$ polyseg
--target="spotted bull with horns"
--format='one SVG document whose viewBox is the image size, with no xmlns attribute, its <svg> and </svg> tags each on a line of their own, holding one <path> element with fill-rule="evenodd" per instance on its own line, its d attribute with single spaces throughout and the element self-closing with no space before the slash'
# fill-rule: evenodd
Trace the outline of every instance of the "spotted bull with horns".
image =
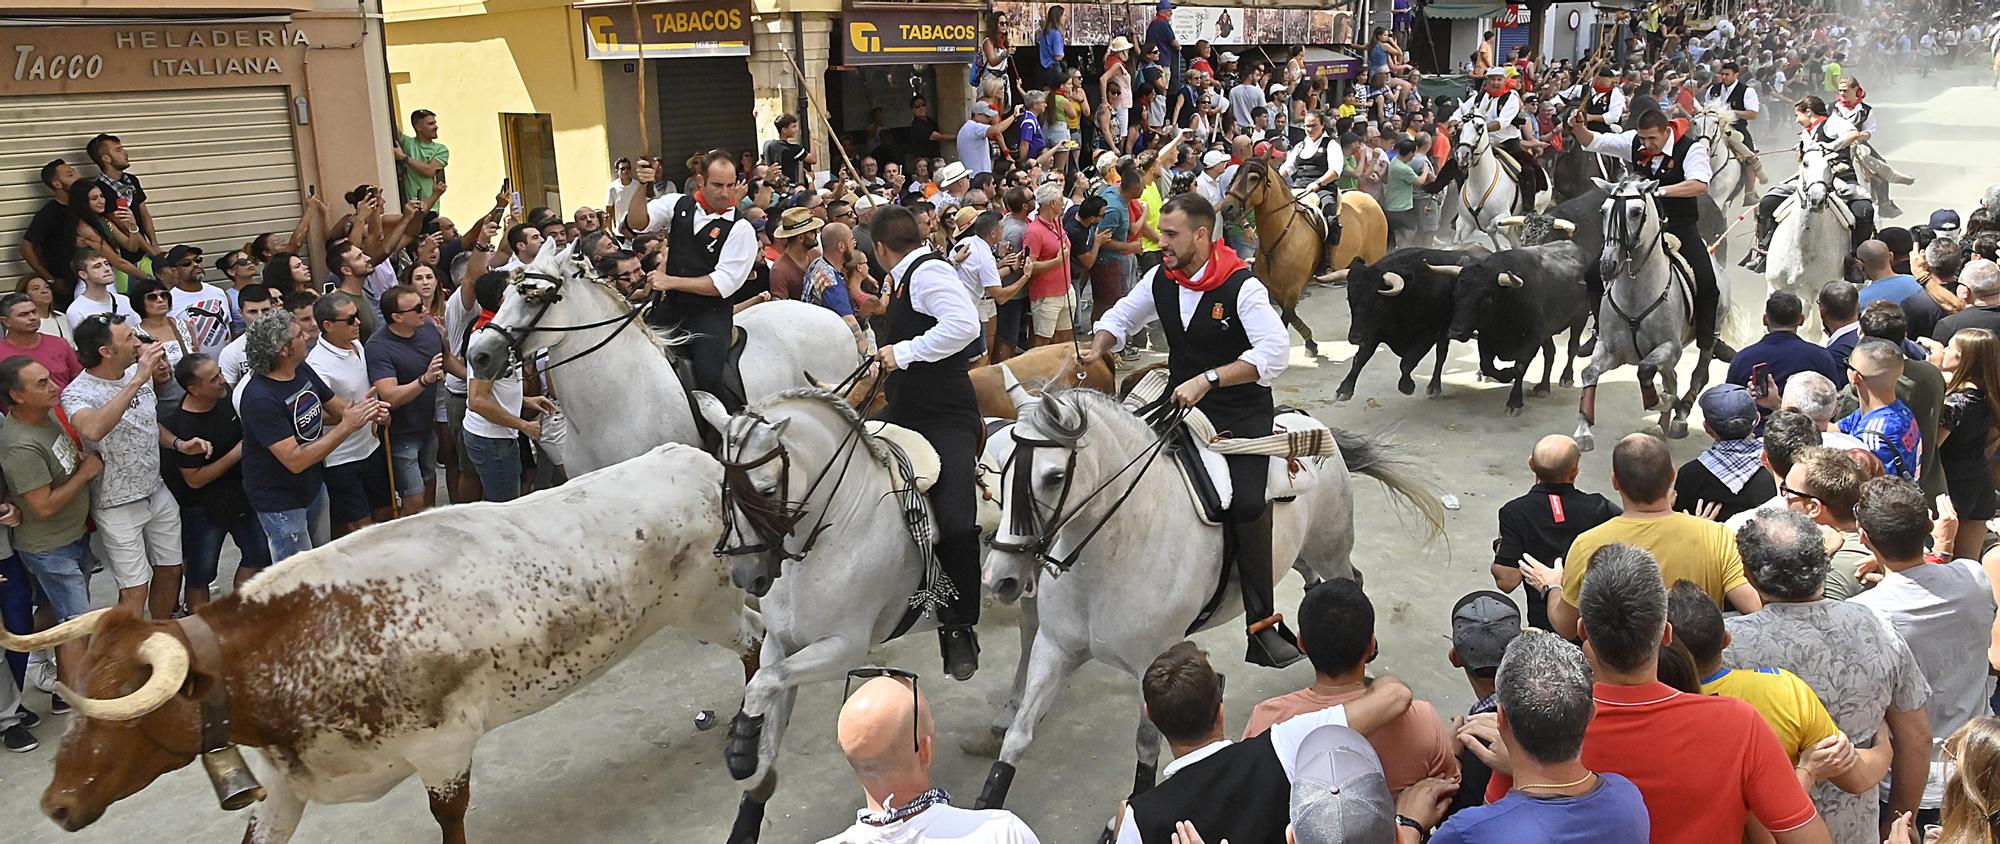
<svg viewBox="0 0 2000 844">
<path fill-rule="evenodd" d="M 374 801 L 414 773 L 422 780 L 445 843 L 464 842 L 473 749 L 483 733 L 552 705 L 616 663 L 663 626 L 679 627 L 712 642 L 741 642 L 755 627 L 722 561 L 711 552 L 722 520 L 719 464 L 692 446 L 670 445 L 510 503 L 460 505 L 382 524 L 281 562 L 189 619 L 150 621 L 116 609 L 98 610 L 32 636 L 0 636 L 6 648 L 26 651 L 89 635 L 81 688 L 60 690 L 77 710 L 63 738 L 40 807 L 57 825 L 74 832 L 98 820 L 109 806 L 201 756 L 230 809 L 257 799 L 243 841 L 276 844 L 292 839 L 307 803 Z M 234 744 L 250 748 L 248 770 L 229 768 Z"/>
</svg>

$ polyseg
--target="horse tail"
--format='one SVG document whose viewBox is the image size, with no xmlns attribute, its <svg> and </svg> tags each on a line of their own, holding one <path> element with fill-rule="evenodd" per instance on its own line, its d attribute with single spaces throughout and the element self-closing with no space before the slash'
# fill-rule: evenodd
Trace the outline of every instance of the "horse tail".
<svg viewBox="0 0 2000 844">
<path fill-rule="evenodd" d="M 1425 543 L 1442 535 L 1444 515 L 1438 492 L 1422 475 L 1423 462 L 1406 446 L 1393 438 L 1395 427 L 1366 433 L 1330 428 L 1348 471 L 1369 476 L 1381 483 L 1397 498 L 1423 518 L 1428 527 Z"/>
</svg>

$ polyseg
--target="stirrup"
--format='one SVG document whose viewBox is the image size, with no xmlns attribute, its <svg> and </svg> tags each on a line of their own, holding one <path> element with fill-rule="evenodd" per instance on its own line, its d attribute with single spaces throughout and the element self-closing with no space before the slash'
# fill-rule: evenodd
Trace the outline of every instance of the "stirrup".
<svg viewBox="0 0 2000 844">
<path fill-rule="evenodd" d="M 1282 615 L 1274 615 L 1249 625 L 1245 662 L 1265 667 L 1284 668 L 1304 658 L 1304 654 L 1298 649 L 1296 637 L 1284 627 Z"/>
<path fill-rule="evenodd" d="M 944 672 L 955 680 L 962 682 L 970 679 L 977 672 L 979 649 L 975 631 L 971 625 L 952 625 L 939 627 L 940 648 Z"/>
</svg>

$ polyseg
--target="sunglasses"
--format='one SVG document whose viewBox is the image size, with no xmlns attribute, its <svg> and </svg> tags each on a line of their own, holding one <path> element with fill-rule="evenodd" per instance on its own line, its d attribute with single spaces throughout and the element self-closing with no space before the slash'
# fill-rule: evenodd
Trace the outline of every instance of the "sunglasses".
<svg viewBox="0 0 2000 844">
<path fill-rule="evenodd" d="M 1781 484 L 1780 489 L 1781 495 L 1787 498 L 1795 498 L 1824 503 L 1823 499 L 1817 496 L 1792 488 L 1787 485 Z"/>
<path fill-rule="evenodd" d="M 256 262 L 248 258 L 240 258 L 231 262 L 230 262 L 228 266 L 233 267 L 239 267 L 254 266 Z"/>
<path fill-rule="evenodd" d="M 189 268 L 197 266 L 198 262 L 194 259 L 187 259 L 173 265 L 182 268 Z"/>
<path fill-rule="evenodd" d="M 917 686 L 918 677 L 916 673 L 902 669 L 887 667 L 862 667 L 848 671 L 844 683 L 842 700 L 845 701 L 851 693 L 852 684 L 855 679 L 867 680 L 882 677 L 888 677 L 909 682 L 912 694 L 913 728 L 913 752 L 920 752 L 920 717 Z"/>
<path fill-rule="evenodd" d="M 144 294 L 143 299 L 147 301 L 152 301 L 159 300 L 163 301 L 169 299 L 169 295 L 162 291 L 155 291 Z"/>
<path fill-rule="evenodd" d="M 345 318 L 338 318 L 326 320 L 326 322 L 353 325 L 360 325 L 361 319 L 358 313 Z"/>
</svg>

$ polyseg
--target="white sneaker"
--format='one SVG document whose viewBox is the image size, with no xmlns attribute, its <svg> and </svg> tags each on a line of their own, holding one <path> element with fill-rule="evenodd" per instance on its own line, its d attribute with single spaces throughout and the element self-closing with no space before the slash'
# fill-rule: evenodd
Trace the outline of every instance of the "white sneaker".
<svg viewBox="0 0 2000 844">
<path fill-rule="evenodd" d="M 45 692 L 53 693 L 58 678 L 56 662 L 52 654 L 45 649 L 31 653 L 24 677 L 37 688 Z"/>
</svg>

